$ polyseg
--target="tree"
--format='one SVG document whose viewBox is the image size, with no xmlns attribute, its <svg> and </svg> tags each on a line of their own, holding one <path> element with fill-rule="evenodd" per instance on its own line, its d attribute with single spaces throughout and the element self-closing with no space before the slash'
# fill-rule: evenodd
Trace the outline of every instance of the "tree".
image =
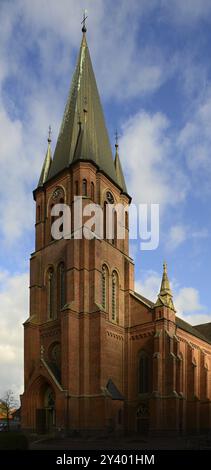
<svg viewBox="0 0 211 470">
<path fill-rule="evenodd" d="M 12 413 L 12 412 L 17 405 L 17 401 L 14 396 L 14 394 L 12 390 L 7 390 L 4 395 L 0 400 L 0 408 L 2 413 L 5 417 L 7 421 L 7 427 L 9 431 L 10 425 L 10 417 Z"/>
</svg>

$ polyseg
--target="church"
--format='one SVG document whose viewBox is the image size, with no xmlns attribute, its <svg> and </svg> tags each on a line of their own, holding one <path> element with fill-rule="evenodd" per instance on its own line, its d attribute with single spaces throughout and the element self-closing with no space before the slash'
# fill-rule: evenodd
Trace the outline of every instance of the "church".
<svg viewBox="0 0 211 470">
<path fill-rule="evenodd" d="M 63 238 L 56 240 L 52 238 L 51 226 L 54 219 L 50 213 L 56 204 L 66 204 L 72 209 L 74 196 L 81 196 L 84 207 L 91 202 L 99 204 L 105 211 L 107 204 L 120 203 L 127 207 L 132 200 L 128 193 L 120 161 L 118 143 L 113 157 L 86 38 L 86 27 L 84 23 L 81 46 L 53 158 L 51 152 L 51 139 L 49 135 L 46 155 L 37 187 L 33 192 L 36 205 L 35 240 L 35 250 L 30 259 L 30 314 L 24 325 L 24 392 L 21 397 L 22 411 L 21 423 L 24 430 L 45 433 L 61 429 L 67 432 L 102 433 L 134 433 L 159 435 L 204 432 L 211 428 L 211 323 L 192 326 L 177 316 L 165 262 L 156 304 L 134 291 L 134 263 L 129 254 L 129 220 L 126 212 L 124 222 L 126 235 L 124 239 L 76 238 L 73 232 L 70 239 Z"/>
</svg>

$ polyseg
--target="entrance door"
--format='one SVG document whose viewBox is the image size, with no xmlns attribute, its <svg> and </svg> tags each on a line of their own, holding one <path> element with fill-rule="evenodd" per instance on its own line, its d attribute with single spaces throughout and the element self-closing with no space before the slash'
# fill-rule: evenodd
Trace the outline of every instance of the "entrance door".
<svg viewBox="0 0 211 470">
<path fill-rule="evenodd" d="M 39 434 L 45 434 L 46 432 L 46 410 L 45 408 L 43 409 L 36 409 L 36 432 Z"/>
<path fill-rule="evenodd" d="M 136 424 L 137 432 L 141 435 L 147 436 L 149 428 L 149 412 L 148 405 L 145 403 L 144 403 L 140 405 L 137 411 L 136 418 Z"/>
<path fill-rule="evenodd" d="M 43 408 L 37 409 L 36 410 L 36 432 L 40 434 L 43 434 L 51 432 L 54 428 L 55 424 L 55 396 L 53 391 L 50 386 L 45 391 L 43 398 Z"/>
<path fill-rule="evenodd" d="M 55 400 L 53 391 L 50 387 L 46 390 L 45 397 L 45 402 L 46 422 L 46 432 L 51 432 L 53 429 L 55 425 Z"/>
</svg>

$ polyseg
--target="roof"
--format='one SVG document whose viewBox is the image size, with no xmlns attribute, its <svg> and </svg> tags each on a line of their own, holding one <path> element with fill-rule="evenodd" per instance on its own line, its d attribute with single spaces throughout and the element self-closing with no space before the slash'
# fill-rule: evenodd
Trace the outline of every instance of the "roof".
<svg viewBox="0 0 211 470">
<path fill-rule="evenodd" d="M 177 327 L 202 340 L 210 344 L 211 344 L 211 322 L 199 325 L 193 326 L 184 320 L 179 317 L 175 317 Z M 150 308 L 154 308 L 155 307 L 155 303 L 154 303 L 148 299 L 136 292 L 135 291 L 132 295 L 142 302 Z"/>
<path fill-rule="evenodd" d="M 142 301 L 145 304 L 149 307 L 152 308 L 154 308 L 155 304 L 151 301 L 145 297 L 140 294 L 136 292 L 133 292 L 133 294 L 131 294 L 138 298 L 138 300 Z"/>
<path fill-rule="evenodd" d="M 115 400 L 124 400 L 124 398 L 123 396 L 116 386 L 112 380 L 113 379 L 109 379 L 107 384 L 106 387 L 107 390 L 111 396 L 112 399 Z"/>
<path fill-rule="evenodd" d="M 208 323 L 196 325 L 193 327 L 196 329 L 204 336 L 210 340 L 211 343 L 211 322 Z"/>
<path fill-rule="evenodd" d="M 196 326 L 193 326 L 188 323 L 182 319 L 178 317 L 176 317 L 176 323 L 177 327 L 204 341 L 211 344 L 211 337 L 210 339 L 200 332 Z M 203 326 L 202 324 L 201 326 Z"/>
<path fill-rule="evenodd" d="M 50 179 L 76 161 L 92 161 L 98 168 L 101 171 L 123 190 L 121 186 L 117 177 L 107 130 L 93 69 L 85 34 L 83 34 L 79 55 L 70 90 L 54 154 L 53 160 L 50 166 L 46 180 Z"/>
<path fill-rule="evenodd" d="M 46 361 L 46 363 L 52 373 L 56 379 L 59 384 L 61 384 L 61 372 L 59 368 L 56 364 L 55 362 L 51 361 Z"/>
</svg>

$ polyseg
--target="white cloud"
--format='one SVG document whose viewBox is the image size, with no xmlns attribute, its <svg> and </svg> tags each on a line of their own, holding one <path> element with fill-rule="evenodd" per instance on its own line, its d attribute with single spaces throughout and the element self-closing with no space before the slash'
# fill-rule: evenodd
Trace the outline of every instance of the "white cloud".
<svg viewBox="0 0 211 470">
<path fill-rule="evenodd" d="M 176 308 L 180 314 L 188 313 L 192 312 L 192 313 L 201 311 L 204 308 L 201 304 L 199 298 L 199 293 L 195 288 L 189 287 L 186 287 L 179 289 L 175 296 L 175 304 Z"/>
<path fill-rule="evenodd" d="M 197 325 L 205 323 L 210 323 L 211 321 L 211 314 L 195 313 L 194 314 L 182 315 L 180 315 L 185 321 L 193 325 Z"/>
<path fill-rule="evenodd" d="M 123 162 L 123 166 L 126 171 L 129 190 L 133 196 L 136 203 L 160 203 L 162 209 L 167 205 L 173 205 L 184 200 L 188 187 L 187 178 L 185 179 L 177 161 L 172 159 L 172 145 L 169 123 L 165 115 L 159 113 L 151 114 L 141 111 L 126 122 L 123 127 L 120 142 L 121 155 Z"/>
<path fill-rule="evenodd" d="M 208 229 L 204 228 L 197 230 L 193 230 L 193 228 L 189 226 L 180 224 L 176 225 L 175 225 L 170 228 L 169 233 L 166 237 L 166 246 L 167 250 L 172 251 L 179 247 L 181 244 L 188 240 L 203 239 L 207 238 L 209 236 Z"/>
<path fill-rule="evenodd" d="M 210 157 L 211 139 L 210 131 L 211 109 L 211 88 L 208 88 L 206 92 L 195 105 L 195 106 L 185 125 L 179 133 L 177 143 L 179 151 L 183 152 L 185 158 L 189 169 L 192 175 L 193 182 L 199 183 L 195 185 L 195 193 L 203 195 L 210 191 L 211 163 Z M 203 186 L 201 185 L 201 181 L 203 181 Z"/>
<path fill-rule="evenodd" d="M 160 289 L 161 281 L 161 275 L 154 271 L 147 271 L 144 276 L 143 281 L 139 279 L 139 280 L 136 281 L 135 286 L 135 290 L 150 300 L 154 302 L 156 301 Z"/>
<path fill-rule="evenodd" d="M 209 322 L 211 321 L 211 314 L 207 314 L 205 311 L 205 305 L 201 304 L 199 291 L 195 288 L 189 287 L 185 287 L 179 289 L 176 293 L 174 301 L 178 316 L 179 316 L 189 323 L 193 325 Z"/>
<path fill-rule="evenodd" d="M 16 395 L 23 392 L 23 328 L 22 324 L 28 316 L 28 274 L 12 274 L 0 271 L 1 286 L 0 293 L 0 304 L 1 308 L 0 323 L 0 355 L 1 359 L 0 376 L 0 398 L 7 389 L 12 389 Z"/>
<path fill-rule="evenodd" d="M 172 250 L 176 248 L 187 239 L 187 228 L 184 226 L 180 225 L 176 225 L 170 228 L 169 237 L 167 247 L 168 249 Z"/>
<path fill-rule="evenodd" d="M 191 26 L 195 26 L 198 21 L 203 20 L 210 22 L 211 5 L 210 0 L 170 0 L 172 1 L 166 0 L 161 0 L 161 5 L 168 14 L 169 18 L 176 24 L 187 24 Z"/>
<path fill-rule="evenodd" d="M 25 47 L 37 46 L 40 56 L 41 66 L 40 73 L 51 73 L 51 77 L 59 77 L 65 70 L 67 74 L 69 64 L 73 62 L 73 52 L 79 47 L 80 37 L 80 24 L 82 12 L 85 6 L 88 10 L 88 39 L 98 80 L 105 96 L 119 98 L 127 98 L 155 91 L 169 78 L 174 68 L 174 58 L 165 57 L 164 51 L 155 43 L 145 43 L 143 38 L 141 43 L 137 44 L 136 38 L 138 29 L 142 27 L 142 23 L 156 5 L 156 0 L 149 2 L 145 0 L 133 0 L 132 4 L 124 0 L 115 3 L 111 1 L 105 3 L 103 0 L 78 0 L 63 0 L 59 2 L 55 0 L 36 0 L 36 2 L 28 2 L 28 0 L 17 0 L 13 9 L 9 5 L 3 9 L 5 19 L 10 25 L 7 35 L 11 34 L 11 28 L 21 15 L 22 34 L 26 36 Z M 111 11 L 116 24 L 110 21 L 105 21 L 105 17 L 110 17 Z"/>
<path fill-rule="evenodd" d="M 1 135 L 0 152 L 1 168 L 0 209 L 2 216 L 2 236 L 9 244 L 21 237 L 25 230 L 30 230 L 33 224 L 33 215 L 31 189 L 38 179 L 45 151 L 45 140 L 50 119 L 55 136 L 58 130 L 63 110 L 63 98 L 67 95 L 68 89 L 64 92 L 64 84 L 75 60 L 75 51 L 78 50 L 81 36 L 80 23 L 83 7 L 90 8 L 88 22 L 89 26 L 88 39 L 96 72 L 104 94 L 108 97 L 131 97 L 155 91 L 167 79 L 165 59 L 161 50 L 154 44 L 137 44 L 136 38 L 137 30 L 140 26 L 143 16 L 150 12 L 157 2 L 140 2 L 136 0 L 130 6 L 127 1 L 121 2 L 121 8 L 116 4 L 110 3 L 115 19 L 115 29 L 112 22 L 103 21 L 109 10 L 109 4 L 99 0 L 85 1 L 64 0 L 60 2 L 53 0 L 30 2 L 26 0 L 18 0 L 14 3 L 4 2 L 0 4 L 1 17 L 0 46 L 0 115 Z M 25 56 L 30 56 L 35 53 L 41 66 L 33 71 L 33 58 L 30 65 Z M 7 93 L 7 79 L 14 81 L 19 88 L 18 92 Z M 165 191 L 164 186 L 158 190 Z M 17 114 L 19 118 L 13 118 Z M 21 100 L 21 105 L 17 100 Z"/>
</svg>

